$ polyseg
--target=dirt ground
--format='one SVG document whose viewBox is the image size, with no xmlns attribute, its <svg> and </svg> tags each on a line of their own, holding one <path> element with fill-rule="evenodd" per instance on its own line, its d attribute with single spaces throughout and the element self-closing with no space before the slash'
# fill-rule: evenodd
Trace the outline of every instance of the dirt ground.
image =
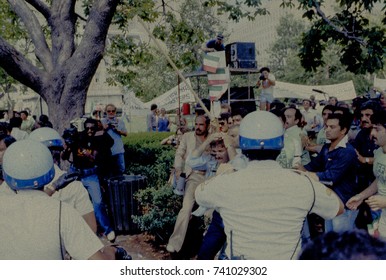
<svg viewBox="0 0 386 280">
<path fill-rule="evenodd" d="M 129 254 L 133 257 L 133 260 L 170 260 L 170 254 L 166 251 L 165 246 L 157 247 L 153 245 L 153 241 L 152 237 L 145 234 L 144 233 L 133 235 L 118 235 L 114 243 L 120 245 L 126 249 Z"/>
</svg>

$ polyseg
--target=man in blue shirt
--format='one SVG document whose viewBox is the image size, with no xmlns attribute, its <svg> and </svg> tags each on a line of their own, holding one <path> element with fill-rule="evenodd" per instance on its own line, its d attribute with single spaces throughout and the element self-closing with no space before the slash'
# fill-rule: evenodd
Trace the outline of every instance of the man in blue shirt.
<svg viewBox="0 0 386 280">
<path fill-rule="evenodd" d="M 209 53 L 207 52 L 224 51 L 225 49 L 225 47 L 223 43 L 224 36 L 222 34 L 218 34 L 216 38 L 216 39 L 209 40 L 206 44 L 202 49 L 204 52 Z"/>
<path fill-rule="evenodd" d="M 126 127 L 124 121 L 116 116 L 116 106 L 112 104 L 107 104 L 105 110 L 106 108 L 107 117 L 101 120 L 104 130 L 113 138 L 114 142 L 113 146 L 111 148 L 112 161 L 113 165 L 111 170 L 112 170 L 113 175 L 122 175 L 125 171 L 125 165 L 124 152 L 125 154 L 124 145 L 122 140 L 122 136 L 126 136 L 128 135 Z"/>
<path fill-rule="evenodd" d="M 307 174 L 314 179 L 323 183 L 329 187 L 337 194 L 344 204 L 347 202 L 350 197 L 358 193 L 356 180 L 357 155 L 354 148 L 348 142 L 347 134 L 350 128 L 352 117 L 350 112 L 345 114 L 335 114 L 329 115 L 326 124 L 326 138 L 331 142 L 324 145 L 317 157 L 313 158 L 311 162 L 304 166 L 300 166 L 299 170 L 308 171 Z M 357 209 L 353 211 L 346 208 L 345 213 L 330 220 L 326 220 L 325 227 L 325 232 L 332 231 L 341 232 L 346 230 L 350 230 L 354 229 L 356 217 L 358 213 Z"/>
</svg>

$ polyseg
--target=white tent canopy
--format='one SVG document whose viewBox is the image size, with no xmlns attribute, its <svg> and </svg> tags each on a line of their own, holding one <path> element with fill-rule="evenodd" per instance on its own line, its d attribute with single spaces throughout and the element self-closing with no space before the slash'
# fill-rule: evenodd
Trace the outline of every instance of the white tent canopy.
<svg viewBox="0 0 386 280">
<path fill-rule="evenodd" d="M 184 103 L 190 103 L 195 102 L 195 98 L 194 96 L 189 89 L 188 86 L 183 83 L 181 83 L 178 90 L 178 85 L 168 91 L 167 92 L 144 104 L 145 108 L 150 108 L 152 103 L 153 104 L 157 104 L 158 108 L 165 108 L 166 111 L 168 111 L 176 109 Z M 185 80 L 190 84 L 190 80 L 189 79 Z"/>
<path fill-rule="evenodd" d="M 140 99 L 136 97 L 134 92 L 132 91 L 128 91 L 124 96 L 124 102 L 128 110 L 138 110 L 148 108 L 144 105 L 146 104 L 140 100 Z"/>
<path fill-rule="evenodd" d="M 374 79 L 374 87 L 379 89 L 382 90 L 386 90 L 386 79 L 380 79 L 376 77 Z"/>
<path fill-rule="evenodd" d="M 354 85 L 351 79 L 350 81 L 343 83 L 331 85 L 320 85 L 316 86 L 303 85 L 288 83 L 277 81 L 275 86 L 274 93 L 274 98 L 298 98 L 302 99 L 310 97 L 310 95 L 314 95 L 317 100 L 323 100 L 328 99 L 329 96 L 334 96 L 338 98 L 338 100 L 351 100 L 357 97 Z"/>
</svg>

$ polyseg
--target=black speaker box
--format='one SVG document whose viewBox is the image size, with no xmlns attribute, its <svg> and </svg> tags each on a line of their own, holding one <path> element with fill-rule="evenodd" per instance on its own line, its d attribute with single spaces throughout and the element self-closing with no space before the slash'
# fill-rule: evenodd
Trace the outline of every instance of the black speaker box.
<svg viewBox="0 0 386 280">
<path fill-rule="evenodd" d="M 226 45 L 225 49 L 226 55 L 226 64 L 233 68 L 257 68 L 255 48 L 255 43 L 251 42 L 237 42 Z"/>
<path fill-rule="evenodd" d="M 243 108 L 249 113 L 255 111 L 256 111 L 256 104 L 253 89 L 251 86 L 249 89 L 249 95 L 248 92 L 248 87 L 233 87 L 231 88 L 230 89 L 230 95 L 231 103 L 230 103 L 232 110 Z M 220 101 L 224 103 L 228 101 L 228 96 L 227 91 L 220 99 Z M 231 101 L 233 100 L 238 100 L 236 101 Z"/>
</svg>

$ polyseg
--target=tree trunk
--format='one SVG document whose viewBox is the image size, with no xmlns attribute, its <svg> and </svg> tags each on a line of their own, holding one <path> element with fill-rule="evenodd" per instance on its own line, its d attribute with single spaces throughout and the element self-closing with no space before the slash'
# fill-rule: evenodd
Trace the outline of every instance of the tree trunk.
<svg viewBox="0 0 386 280">
<path fill-rule="evenodd" d="M 43 1 L 35 0 L 8 0 L 9 4 L 24 24 L 35 49 L 35 56 L 39 62 L 39 66 L 34 65 L 33 60 L 26 57 L 0 36 L 0 66 L 12 77 L 33 90 L 47 103 L 49 116 L 55 128 L 61 133 L 65 128 L 69 127 L 70 121 L 83 115 L 88 87 L 104 54 L 106 36 L 119 0 L 97 0 L 93 1 L 82 38 L 79 44 L 75 44 L 77 14 L 75 12 L 75 6 L 76 0 L 51 0 L 51 6 L 47 6 Z M 34 13 L 39 12 L 49 26 L 51 39 L 49 44 L 45 38 L 43 29 Z M 31 5 L 34 9 L 32 12 Z"/>
</svg>

